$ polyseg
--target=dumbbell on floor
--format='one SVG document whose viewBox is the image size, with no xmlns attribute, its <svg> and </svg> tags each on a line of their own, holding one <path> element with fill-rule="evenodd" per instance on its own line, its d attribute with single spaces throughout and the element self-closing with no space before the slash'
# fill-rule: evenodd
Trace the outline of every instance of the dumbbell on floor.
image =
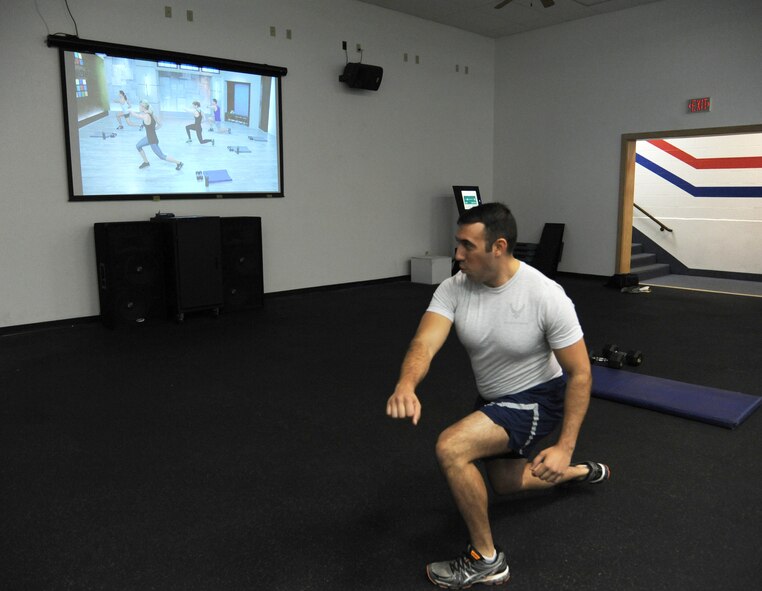
<svg viewBox="0 0 762 591">
<path fill-rule="evenodd" d="M 597 364 L 616 369 L 621 369 L 625 362 L 625 354 L 621 352 L 615 351 L 609 355 L 597 354 L 592 350 L 590 353 L 590 361 Z"/>
<path fill-rule="evenodd" d="M 616 344 L 606 344 L 603 349 L 603 356 L 609 358 L 615 356 L 624 355 L 623 361 L 628 365 L 633 366 L 639 366 L 642 364 L 643 358 L 642 352 L 638 350 L 631 350 L 624 352 L 620 350 Z"/>
</svg>

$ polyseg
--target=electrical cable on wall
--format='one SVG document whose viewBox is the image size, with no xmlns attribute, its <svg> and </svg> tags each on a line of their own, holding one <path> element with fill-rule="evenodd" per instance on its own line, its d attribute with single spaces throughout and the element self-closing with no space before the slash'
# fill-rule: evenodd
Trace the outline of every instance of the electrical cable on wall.
<svg viewBox="0 0 762 591">
<path fill-rule="evenodd" d="M 72 14 L 68 3 L 68 0 L 64 0 L 65 5 L 71 19 L 74 25 L 75 29 L 75 35 L 78 39 L 79 36 L 77 23 Z"/>
<path fill-rule="evenodd" d="M 68 0 L 64 0 L 65 7 L 74 25 L 75 33 L 74 35 L 61 32 L 60 31 L 52 34 L 56 36 L 77 39 L 79 38 L 78 26 L 76 21 L 73 16 L 68 3 Z M 38 0 L 34 0 L 34 5 L 37 13 L 44 25 L 48 36 L 51 36 L 50 29 L 39 7 Z"/>
</svg>

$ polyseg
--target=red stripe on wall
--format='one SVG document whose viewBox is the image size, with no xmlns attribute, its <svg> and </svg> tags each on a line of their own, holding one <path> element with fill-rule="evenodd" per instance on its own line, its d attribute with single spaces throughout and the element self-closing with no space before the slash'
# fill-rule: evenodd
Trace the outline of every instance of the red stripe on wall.
<svg viewBox="0 0 762 591">
<path fill-rule="evenodd" d="M 753 168 L 762 168 L 762 156 L 742 157 L 710 158 L 696 158 L 664 140 L 647 140 L 651 144 L 696 169 L 730 169 Z"/>
</svg>

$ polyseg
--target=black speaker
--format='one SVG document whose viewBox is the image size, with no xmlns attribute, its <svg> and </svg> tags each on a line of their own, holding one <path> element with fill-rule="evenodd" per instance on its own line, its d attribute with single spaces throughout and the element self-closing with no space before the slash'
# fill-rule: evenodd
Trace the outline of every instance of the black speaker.
<svg viewBox="0 0 762 591">
<path fill-rule="evenodd" d="M 179 321 L 183 320 L 187 312 L 211 310 L 216 314 L 223 304 L 221 257 L 221 218 L 216 216 L 173 217 L 151 218 L 154 225 L 161 227 L 165 246 L 166 288 L 168 311 Z"/>
<path fill-rule="evenodd" d="M 347 63 L 343 72 L 338 81 L 346 83 L 350 88 L 354 88 L 377 91 L 380 86 L 383 75 L 383 69 L 378 66 L 368 65 L 360 63 Z"/>
<path fill-rule="evenodd" d="M 222 257 L 224 304 L 224 311 L 236 311 L 262 307 L 264 303 L 261 217 L 222 217 L 221 221 L 222 239 Z"/>
<path fill-rule="evenodd" d="M 101 319 L 104 325 L 114 329 L 117 325 L 136 326 L 150 320 L 166 318 L 166 310 L 164 286 L 164 262 L 161 233 L 157 225 L 147 222 L 134 222 L 96 223 L 94 229 Z"/>
</svg>

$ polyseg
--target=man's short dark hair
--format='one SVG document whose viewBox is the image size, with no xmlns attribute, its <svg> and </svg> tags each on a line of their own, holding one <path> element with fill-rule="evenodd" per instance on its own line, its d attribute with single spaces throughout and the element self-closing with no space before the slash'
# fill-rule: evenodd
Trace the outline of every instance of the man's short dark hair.
<svg viewBox="0 0 762 591">
<path fill-rule="evenodd" d="M 458 218 L 458 225 L 470 224 L 482 222 L 485 227 L 486 250 L 489 251 L 494 243 L 499 238 L 504 238 L 508 244 L 508 252 L 512 254 L 517 240 L 517 226 L 515 218 L 508 207 L 501 203 L 486 203 L 467 210 Z"/>
</svg>

